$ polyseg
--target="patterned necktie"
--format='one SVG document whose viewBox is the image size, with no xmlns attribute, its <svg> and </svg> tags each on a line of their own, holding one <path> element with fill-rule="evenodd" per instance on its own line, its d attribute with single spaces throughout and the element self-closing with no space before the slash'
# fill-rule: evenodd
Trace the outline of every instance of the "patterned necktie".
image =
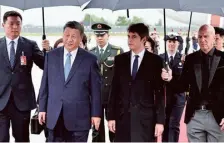
<svg viewBox="0 0 224 143">
<path fill-rule="evenodd" d="M 138 60 L 139 56 L 137 55 L 135 55 L 135 59 L 133 64 L 132 73 L 132 79 L 135 79 L 138 69 Z"/>
<path fill-rule="evenodd" d="M 12 68 L 13 68 L 15 60 L 15 47 L 14 46 L 15 42 L 13 41 L 9 42 L 11 43 L 10 52 L 10 63 Z"/>
<path fill-rule="evenodd" d="M 65 82 L 67 80 L 69 73 L 71 69 L 71 55 L 72 57 L 71 53 L 68 53 L 67 56 L 64 68 Z"/>
</svg>

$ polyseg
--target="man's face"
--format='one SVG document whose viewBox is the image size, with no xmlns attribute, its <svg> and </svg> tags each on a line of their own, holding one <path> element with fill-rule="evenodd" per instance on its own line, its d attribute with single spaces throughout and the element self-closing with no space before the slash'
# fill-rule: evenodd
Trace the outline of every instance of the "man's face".
<svg viewBox="0 0 224 143">
<path fill-rule="evenodd" d="M 223 48 L 223 36 L 220 36 L 220 34 L 216 34 L 215 41 L 215 47 L 220 50 Z"/>
<path fill-rule="evenodd" d="M 144 47 L 144 44 L 146 40 L 146 37 L 145 37 L 141 39 L 141 38 L 138 34 L 134 32 L 135 33 L 129 32 L 128 35 L 128 45 L 131 50 L 137 50 L 142 48 L 140 47 Z"/>
<path fill-rule="evenodd" d="M 70 28 L 68 27 L 66 27 L 63 34 L 63 40 L 64 46 L 68 51 L 72 51 L 79 47 L 79 45 L 82 40 L 82 36 L 79 30 Z"/>
<path fill-rule="evenodd" d="M 176 52 L 178 48 L 179 44 L 180 43 L 176 40 L 167 40 L 167 46 L 169 51 L 172 52 Z"/>
<path fill-rule="evenodd" d="M 214 46 L 215 38 L 214 34 L 212 34 L 212 32 L 207 29 L 209 28 L 205 28 L 201 29 L 198 33 L 198 39 L 199 45 L 202 51 L 206 51 L 209 52 L 213 47 Z"/>
<path fill-rule="evenodd" d="M 19 16 L 9 16 L 5 22 L 5 23 L 2 24 L 3 27 L 6 35 L 7 37 L 13 39 L 17 38 L 20 34 L 21 32 L 22 22 Z"/>
<path fill-rule="evenodd" d="M 109 34 L 107 33 L 103 34 L 96 34 L 95 37 L 96 35 L 96 39 L 97 45 L 99 45 L 100 47 L 104 47 L 108 42 L 109 38 Z"/>
</svg>

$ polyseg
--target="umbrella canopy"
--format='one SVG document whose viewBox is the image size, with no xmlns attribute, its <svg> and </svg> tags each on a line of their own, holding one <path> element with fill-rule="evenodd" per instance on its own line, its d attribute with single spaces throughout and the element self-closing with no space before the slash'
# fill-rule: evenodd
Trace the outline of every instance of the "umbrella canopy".
<svg viewBox="0 0 224 143">
<path fill-rule="evenodd" d="M 206 8 L 200 7 L 196 7 L 186 8 L 182 8 L 181 11 L 189 11 L 202 13 L 211 14 L 218 15 L 224 17 L 224 6 L 222 7 L 213 8 L 207 7 Z"/>
<path fill-rule="evenodd" d="M 43 34 L 42 38 L 43 40 L 46 39 L 45 30 L 45 24 L 44 11 L 44 7 L 64 6 L 81 6 L 86 3 L 90 1 L 88 0 L 15 0 L 0 0 L 0 5 L 8 6 L 17 8 L 23 10 L 25 10 L 35 8 L 41 8 L 42 6 L 42 12 L 43 30 Z"/>
<path fill-rule="evenodd" d="M 85 3 L 89 1 L 90 0 L 0 0 L 0 5 L 14 7 L 19 9 L 24 10 L 35 8 L 47 7 L 62 6 L 81 6 Z"/>
<path fill-rule="evenodd" d="M 157 8 L 165 8 L 177 10 L 181 10 L 181 4 L 183 0 L 169 0 L 169 2 L 168 2 L 165 0 L 91 0 L 85 7 L 84 9 L 91 8 L 98 8 L 109 9 L 113 11 L 117 10 L 128 9 L 140 9 Z"/>
<path fill-rule="evenodd" d="M 224 9 L 224 1 L 222 0 L 214 0 L 216 1 L 208 0 L 186 0 L 181 3 L 182 8 L 181 6 L 182 9 L 197 8 L 195 7 L 200 8 L 218 8 L 223 7 Z"/>
</svg>

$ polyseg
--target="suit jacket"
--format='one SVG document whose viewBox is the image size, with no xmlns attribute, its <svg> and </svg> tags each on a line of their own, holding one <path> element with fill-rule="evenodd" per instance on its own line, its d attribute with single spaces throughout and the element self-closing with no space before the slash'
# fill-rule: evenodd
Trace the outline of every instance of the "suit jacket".
<svg viewBox="0 0 224 143">
<path fill-rule="evenodd" d="M 123 54 L 119 55 L 115 57 L 114 74 L 108 108 L 108 120 L 116 120 L 116 141 L 152 141 L 148 138 L 154 138 L 153 132 L 156 123 L 164 124 L 165 113 L 164 100 L 164 93 L 163 82 L 161 78 L 161 73 L 163 66 L 162 59 L 157 55 L 150 53 L 146 50 L 143 59 L 136 75 L 136 79 L 132 80 L 131 71 L 131 52 L 127 52 Z M 131 96 L 136 96 L 136 105 L 132 106 L 132 101 L 130 101 Z M 132 134 L 126 136 L 122 134 L 128 132 L 133 132 L 137 133 L 133 136 Z M 146 139 L 139 139 L 139 136 L 145 136 Z M 131 111 L 133 106 L 137 111 Z M 131 136 L 131 139 L 127 139 L 127 136 Z M 134 139 L 132 138 L 137 137 L 138 139 Z M 132 115 L 129 117 L 130 112 Z"/>
<path fill-rule="evenodd" d="M 122 54 L 124 52 L 122 48 L 109 44 L 108 45 L 102 57 L 102 60 L 100 57 L 100 51 L 98 47 L 94 47 L 94 48 L 90 50 L 90 52 L 97 56 L 98 60 L 100 65 L 99 64 L 101 71 L 102 76 L 103 74 L 103 82 L 101 90 L 102 94 L 102 103 L 104 104 L 108 104 L 109 93 L 111 86 L 111 85 L 113 74 L 114 57 L 119 54 Z"/>
<path fill-rule="evenodd" d="M 200 102 L 201 98 L 200 95 L 202 87 L 202 71 L 201 67 L 202 63 L 201 58 L 202 60 L 200 51 L 191 54 L 187 56 L 184 65 L 183 71 L 179 80 L 175 81 L 171 80 L 171 83 L 177 92 L 182 92 L 190 90 L 189 91 L 189 95 L 187 98 L 187 104 L 185 116 L 185 123 L 188 123 L 194 115 L 195 109 L 196 109 L 196 105 Z M 215 49 L 212 63 L 209 78 L 209 88 L 208 93 L 211 97 L 212 103 L 213 103 L 212 107 L 212 111 L 215 118 L 218 124 L 219 124 L 222 118 L 224 118 L 224 112 L 221 110 L 223 106 L 224 100 L 224 53 Z"/>
<path fill-rule="evenodd" d="M 33 109 L 36 108 L 36 102 L 34 89 L 32 81 L 31 72 L 34 63 L 42 69 L 44 68 L 44 58 L 43 53 L 38 47 L 36 43 L 36 42 L 30 40 L 23 37 L 19 37 L 15 60 L 15 64 L 13 68 L 11 68 L 11 67 L 8 54 L 6 42 L 6 38 L 4 37 L 0 39 L 0 94 L 0 111 L 4 109 L 7 104 L 11 94 L 12 93 L 16 107 L 21 111 L 28 111 Z M 22 52 L 24 52 L 24 56 L 26 56 L 27 65 L 21 65 L 20 57 L 22 54 Z"/>
<path fill-rule="evenodd" d="M 64 77 L 64 68 L 63 59 L 64 47 L 60 47 L 47 53 L 45 61 L 45 67 L 42 79 L 41 86 L 39 94 L 39 112 L 47 112 L 47 127 L 50 129 L 54 129 L 55 126 L 60 115 L 63 115 L 64 123 L 66 128 L 70 131 L 76 131 L 89 130 L 91 126 L 91 117 L 101 117 L 101 103 L 100 96 L 101 78 L 98 65 L 96 56 L 78 47 L 78 49 L 76 57 L 66 81 Z"/>
<path fill-rule="evenodd" d="M 178 52 L 177 52 L 174 58 L 173 64 L 172 67 L 169 67 L 173 70 L 172 71 L 173 80 L 178 80 L 180 77 L 183 69 L 183 65 L 181 61 L 182 54 Z M 170 83 L 167 83 L 166 86 L 166 104 L 170 104 L 173 105 L 173 103 L 176 103 L 176 98 L 174 97 L 179 96 L 185 96 L 185 94 L 183 93 L 177 93 L 176 94 L 175 89 L 171 88 L 173 87 L 168 84 Z M 165 55 L 167 60 L 168 59 L 169 59 L 168 55 L 164 53 L 159 56 L 163 59 L 164 63 L 165 61 Z"/>
</svg>

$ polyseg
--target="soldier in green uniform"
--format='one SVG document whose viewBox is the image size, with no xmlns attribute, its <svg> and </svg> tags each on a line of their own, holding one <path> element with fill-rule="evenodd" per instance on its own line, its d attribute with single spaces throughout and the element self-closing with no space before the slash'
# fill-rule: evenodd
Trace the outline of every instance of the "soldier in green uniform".
<svg viewBox="0 0 224 143">
<path fill-rule="evenodd" d="M 102 97 L 102 106 L 103 108 L 102 115 L 104 115 L 104 109 L 106 114 L 107 112 L 107 107 L 110 89 L 111 83 L 112 81 L 113 71 L 114 57 L 124 52 L 122 48 L 120 47 L 115 46 L 108 43 L 109 37 L 109 29 L 111 29 L 111 27 L 105 24 L 101 23 L 97 23 L 92 25 L 92 28 L 96 37 L 97 46 L 92 48 L 90 51 L 91 53 L 95 54 L 98 58 L 100 66 L 102 77 L 103 75 L 103 85 L 101 89 Z M 93 137 L 93 142 L 105 142 L 105 135 L 104 120 L 104 116 L 102 116 L 100 126 L 99 131 L 93 130 L 92 139 Z M 114 139 L 114 133 L 110 132 L 109 133 L 109 136 L 111 143 Z"/>
</svg>

